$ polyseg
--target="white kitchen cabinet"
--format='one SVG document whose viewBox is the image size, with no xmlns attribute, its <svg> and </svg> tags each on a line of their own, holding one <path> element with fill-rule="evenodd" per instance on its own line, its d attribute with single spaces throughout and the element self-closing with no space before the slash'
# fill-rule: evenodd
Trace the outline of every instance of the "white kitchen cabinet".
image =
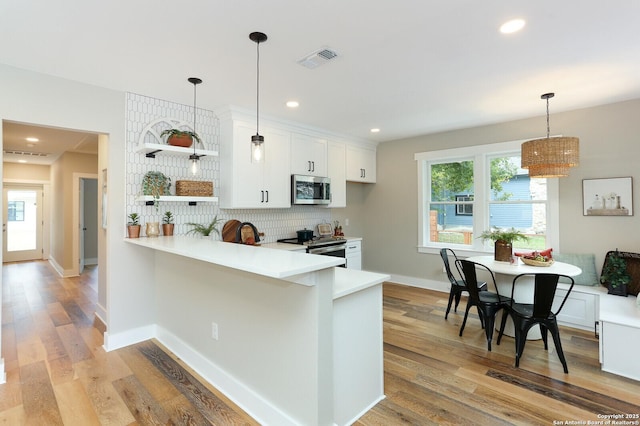
<svg viewBox="0 0 640 426">
<path fill-rule="evenodd" d="M 361 240 L 347 240 L 346 255 L 346 266 L 348 269 L 361 270 L 362 261 L 361 248 Z"/>
<path fill-rule="evenodd" d="M 346 207 L 346 144 L 333 141 L 329 141 L 327 149 L 328 155 L 327 162 L 328 176 L 331 180 L 331 202 L 327 207 L 334 208 Z"/>
<path fill-rule="evenodd" d="M 376 150 L 367 148 L 347 145 L 346 150 L 346 177 L 347 181 L 351 181 L 369 183 L 376 183 Z"/>
<path fill-rule="evenodd" d="M 626 297 L 604 294 L 600 296 L 599 320 L 600 330 L 599 343 L 601 370 L 616 374 L 636 380 L 640 380 L 640 365 L 637 361 L 637 355 L 640 350 L 640 310 L 636 305 L 636 297 Z"/>
<path fill-rule="evenodd" d="M 251 157 L 251 136 L 255 134 L 255 125 L 247 122 L 235 120 L 225 120 L 221 125 L 221 135 L 220 164 L 221 181 L 219 195 L 220 207 L 229 209 L 238 208 L 290 208 L 290 170 L 288 166 L 290 161 L 290 133 L 281 130 L 265 127 L 260 127 L 260 134 L 264 136 L 264 157 L 262 163 L 253 163 Z"/>
<path fill-rule="evenodd" d="M 320 138 L 297 133 L 293 133 L 291 139 L 291 174 L 309 175 L 327 177 L 327 140 Z"/>
</svg>

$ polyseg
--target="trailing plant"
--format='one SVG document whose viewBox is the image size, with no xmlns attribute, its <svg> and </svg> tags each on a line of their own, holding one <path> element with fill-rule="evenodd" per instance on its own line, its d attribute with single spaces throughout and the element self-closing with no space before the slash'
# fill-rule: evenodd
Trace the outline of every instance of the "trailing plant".
<svg viewBox="0 0 640 426">
<path fill-rule="evenodd" d="M 163 220 L 163 224 L 173 224 L 174 217 L 171 211 L 167 211 L 164 213 Z"/>
<path fill-rule="evenodd" d="M 159 209 L 160 196 L 166 195 L 170 195 L 171 179 L 159 171 L 149 171 L 143 176 L 142 187 L 143 195 L 149 195 L 153 197 L 153 203 L 157 212 Z"/>
<path fill-rule="evenodd" d="M 167 141 L 169 137 L 174 136 L 179 137 L 190 136 L 191 138 L 202 146 L 203 146 L 203 144 L 198 134 L 194 132 L 190 131 L 185 131 L 173 128 L 165 130 L 160 134 L 161 138 L 163 136 L 168 136 Z"/>
<path fill-rule="evenodd" d="M 200 224 L 196 223 L 187 223 L 187 225 L 192 226 L 192 229 L 187 232 L 187 234 L 194 233 L 200 234 L 204 236 L 209 236 L 213 231 L 219 235 L 219 231 L 217 228 L 218 223 L 222 220 L 217 219 L 217 214 L 211 223 L 207 225 Z"/>
<path fill-rule="evenodd" d="M 140 218 L 138 214 L 134 212 L 128 215 L 129 221 L 127 224 L 129 226 L 133 226 L 140 225 L 139 220 Z"/>
<path fill-rule="evenodd" d="M 512 228 L 504 230 L 498 227 L 494 227 L 492 230 L 483 232 L 478 238 L 482 239 L 483 241 L 487 240 L 498 241 L 504 241 L 511 244 L 517 240 L 521 240 L 526 241 L 530 238 L 526 236 L 526 235 L 512 227 Z"/>
<path fill-rule="evenodd" d="M 627 271 L 627 267 L 625 259 L 620 255 L 618 250 L 616 249 L 615 253 L 607 257 L 606 264 L 605 262 L 600 279 L 601 284 L 607 284 L 612 288 L 616 288 L 620 286 L 626 285 L 631 282 L 631 277 Z"/>
</svg>

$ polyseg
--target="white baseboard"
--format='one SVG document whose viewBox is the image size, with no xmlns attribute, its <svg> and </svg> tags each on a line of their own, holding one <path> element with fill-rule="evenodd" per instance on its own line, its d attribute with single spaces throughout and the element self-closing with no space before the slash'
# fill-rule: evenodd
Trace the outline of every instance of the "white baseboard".
<svg viewBox="0 0 640 426">
<path fill-rule="evenodd" d="M 413 277 L 391 274 L 390 277 L 389 282 L 415 287 L 442 292 L 449 293 L 451 284 L 449 282 L 439 281 L 424 279 Z"/>
<path fill-rule="evenodd" d="M 208 382 L 221 392 L 253 418 L 261 424 L 269 425 L 296 426 L 297 422 L 230 375 L 224 370 L 203 356 L 178 337 L 162 327 L 158 327 L 156 338 L 165 346 Z"/>
<path fill-rule="evenodd" d="M 78 276 L 77 270 L 69 270 L 71 269 L 65 270 L 53 257 L 49 257 L 48 261 L 54 269 L 60 276 L 64 278 Z"/>
<path fill-rule="evenodd" d="M 5 370 L 4 359 L 2 358 L 0 358 L 0 384 L 2 384 L 6 383 L 6 374 Z"/>
<path fill-rule="evenodd" d="M 96 303 L 95 312 L 95 314 L 102 323 L 106 326 L 107 322 L 106 320 L 107 316 L 107 312 L 105 307 L 103 307 L 100 303 Z"/>
<path fill-rule="evenodd" d="M 108 331 L 104 333 L 104 341 L 103 348 L 108 352 L 147 340 L 156 337 L 156 324 L 137 328 L 113 335 L 109 334 Z"/>
</svg>

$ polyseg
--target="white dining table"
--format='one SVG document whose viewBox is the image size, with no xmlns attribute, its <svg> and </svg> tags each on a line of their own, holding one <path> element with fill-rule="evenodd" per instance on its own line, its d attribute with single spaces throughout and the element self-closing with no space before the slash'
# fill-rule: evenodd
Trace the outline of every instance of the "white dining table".
<svg viewBox="0 0 640 426">
<path fill-rule="evenodd" d="M 491 270 L 494 274 L 498 291 L 500 295 L 510 297 L 513 280 L 517 275 L 526 274 L 547 273 L 565 275 L 572 277 L 576 276 L 582 273 L 581 268 L 571 264 L 555 261 L 549 266 L 532 266 L 524 264 L 517 256 L 514 263 L 500 261 L 496 261 L 493 255 L 487 256 L 473 256 L 465 259 L 485 266 Z M 534 295 L 534 279 L 532 276 L 519 279 L 515 288 L 513 298 L 516 303 L 533 303 Z M 542 339 L 539 327 L 534 327 L 529 332 L 527 336 L 528 340 Z M 515 334 L 513 322 L 510 320 L 506 323 L 504 334 L 514 338 Z M 499 330 L 501 321 L 496 320 L 495 327 Z M 506 311 L 501 314 L 506 316 Z"/>
</svg>

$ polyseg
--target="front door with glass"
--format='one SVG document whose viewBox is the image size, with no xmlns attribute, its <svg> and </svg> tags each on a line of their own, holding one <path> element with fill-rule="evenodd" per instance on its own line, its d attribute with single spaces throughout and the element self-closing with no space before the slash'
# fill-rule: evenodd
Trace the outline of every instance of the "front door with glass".
<svg viewBox="0 0 640 426">
<path fill-rule="evenodd" d="M 4 236 L 3 241 L 3 262 L 9 262 L 42 259 L 42 235 L 43 231 L 42 212 L 42 187 L 13 186 L 5 185 L 3 192 L 3 203 L 5 207 L 3 229 Z"/>
</svg>

